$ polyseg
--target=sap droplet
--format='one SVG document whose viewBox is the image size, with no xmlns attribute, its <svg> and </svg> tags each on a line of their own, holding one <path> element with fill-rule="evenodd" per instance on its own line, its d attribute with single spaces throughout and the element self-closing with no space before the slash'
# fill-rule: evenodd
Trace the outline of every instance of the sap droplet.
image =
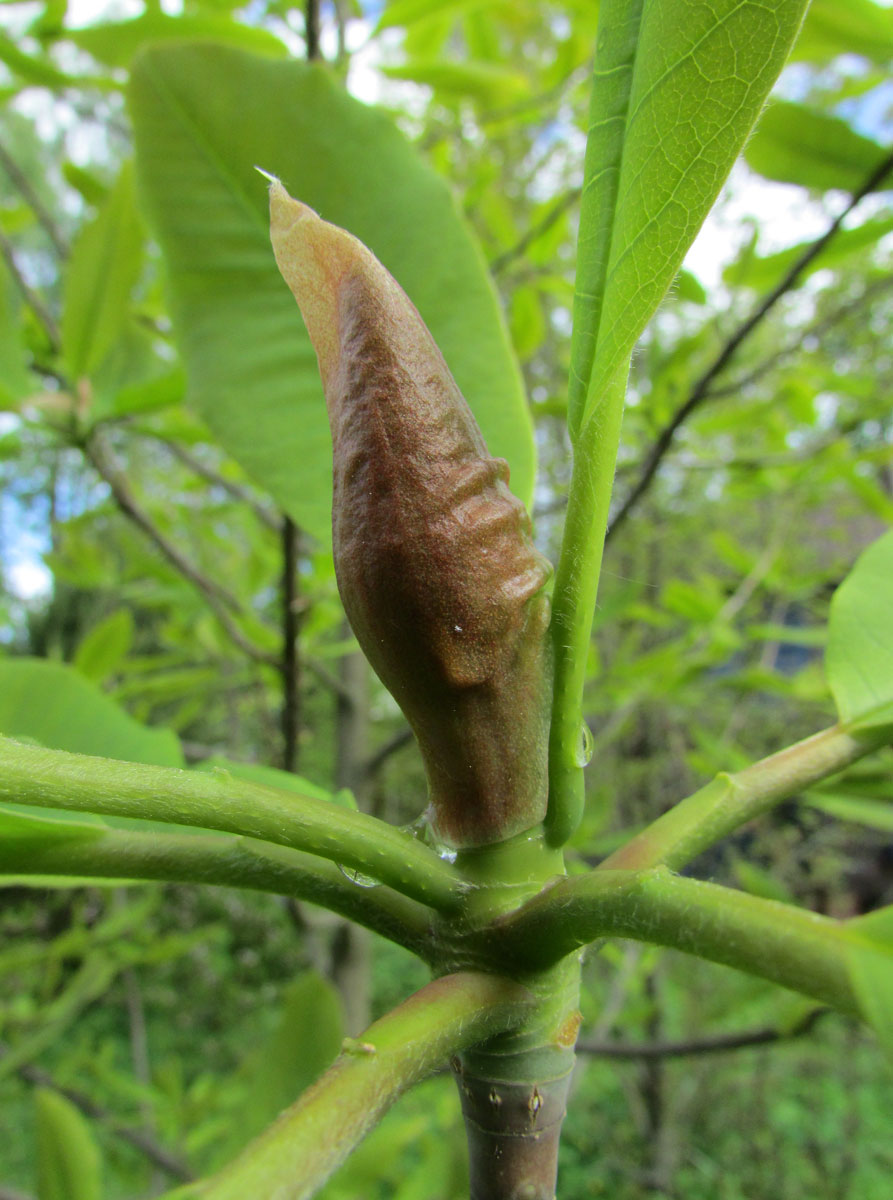
<svg viewBox="0 0 893 1200">
<path fill-rule="evenodd" d="M 594 745 L 592 733 L 587 723 L 583 722 L 581 727 L 579 740 L 575 752 L 574 761 L 577 766 L 582 768 L 588 765 L 592 757 Z"/>
<path fill-rule="evenodd" d="M 346 867 L 340 864 L 336 864 L 346 879 L 360 887 L 367 888 L 375 887 L 379 885 L 379 881 L 350 867 Z"/>
</svg>

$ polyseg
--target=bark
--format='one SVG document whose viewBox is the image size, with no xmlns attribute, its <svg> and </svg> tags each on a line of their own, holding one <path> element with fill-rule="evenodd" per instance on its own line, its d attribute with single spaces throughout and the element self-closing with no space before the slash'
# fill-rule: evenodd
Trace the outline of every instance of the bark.
<svg viewBox="0 0 893 1200">
<path fill-rule="evenodd" d="M 555 1200 L 559 1142 L 571 1076 L 570 1072 L 557 1079 L 535 1082 L 490 1080 L 468 1075 L 458 1059 L 454 1064 L 468 1140 L 470 1176 L 470 1200 Z"/>
</svg>

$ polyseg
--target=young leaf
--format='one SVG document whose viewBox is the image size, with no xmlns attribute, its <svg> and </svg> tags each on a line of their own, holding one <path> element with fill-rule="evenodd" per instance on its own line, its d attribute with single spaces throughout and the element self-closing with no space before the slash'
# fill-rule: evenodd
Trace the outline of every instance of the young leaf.
<svg viewBox="0 0 893 1200">
<path fill-rule="evenodd" d="M 567 421 L 576 449 L 563 542 L 555 583 L 552 626 L 555 656 L 554 704 L 550 736 L 550 800 L 545 826 L 552 845 L 563 845 L 579 823 L 583 805 L 583 767 L 589 758 L 581 741 L 582 697 L 630 358 L 634 345 L 670 284 L 746 138 L 785 59 L 805 8 L 805 0 L 715 0 L 710 5 L 688 0 L 605 0 L 601 9 L 581 207 Z"/>
<path fill-rule="evenodd" d="M 569 413 L 571 433 L 576 437 L 598 409 L 608 382 L 627 357 L 672 280 L 742 146 L 787 55 L 805 8 L 805 0 L 715 0 L 710 5 L 676 0 L 605 0 L 601 8 L 580 222 Z"/>
<path fill-rule="evenodd" d="M 852 571 L 836 591 L 831 606 L 826 664 L 827 677 L 842 722 L 853 731 L 893 726 L 893 602 L 893 530 L 874 543 L 861 555 Z"/>
<path fill-rule="evenodd" d="M 143 228 L 137 211 L 132 163 L 124 166 L 116 184 L 94 220 L 84 227 L 74 245 L 65 275 L 63 315 L 61 331 L 63 351 L 69 371 L 76 378 L 91 374 L 100 364 L 123 330 L 129 314 L 129 298 L 140 272 L 142 259 Z"/>
<path fill-rule="evenodd" d="M 746 286 L 759 291 L 767 291 L 776 285 L 782 277 L 801 256 L 811 243 L 803 242 L 769 255 L 756 256 L 749 252 L 723 270 L 723 280 L 735 286 Z M 893 232 L 893 216 L 880 216 L 866 221 L 855 228 L 839 231 L 829 243 L 808 265 L 800 276 L 801 280 L 818 270 L 838 267 L 859 251 L 875 245 L 880 239 Z"/>
<path fill-rule="evenodd" d="M 330 438 L 313 349 L 295 318 L 293 302 L 279 276 L 269 245 L 266 188 L 253 163 L 275 173 L 324 217 L 350 230 L 368 245 L 407 291 L 428 325 L 479 422 L 491 451 L 510 461 L 514 491 L 526 501 L 531 498 L 534 460 L 532 429 L 518 370 L 482 255 L 457 212 L 446 184 L 422 163 L 389 118 L 349 97 L 327 71 L 317 66 L 259 58 L 219 46 L 185 45 L 145 51 L 134 66 L 131 94 L 141 185 L 168 261 L 175 318 L 189 374 L 191 400 L 231 454 L 306 529 L 326 543 L 330 537 L 331 491 Z"/>
<path fill-rule="evenodd" d="M 270 1041 L 260 1047 L 248 1071 L 250 1082 L 244 1110 L 245 1116 L 238 1131 L 238 1146 L 242 1146 L 270 1123 L 331 1065 L 341 1048 L 343 1033 L 339 998 L 333 986 L 315 971 L 305 971 L 288 989 L 283 1001 L 278 1026 Z"/>
<path fill-rule="evenodd" d="M 87 1122 L 78 1109 L 65 1097 L 47 1088 L 40 1088 L 35 1092 L 37 1160 L 37 1200 L 102 1200 L 102 1165 L 100 1151 Z"/>
<path fill-rule="evenodd" d="M 746 161 L 758 173 L 771 180 L 792 183 L 819 190 L 836 188 L 856 193 L 889 153 L 883 146 L 856 132 L 841 118 L 789 101 L 775 101 L 767 110 L 745 152 Z"/>
<path fill-rule="evenodd" d="M 78 645 L 72 665 L 86 678 L 100 685 L 117 669 L 129 650 L 133 639 L 133 619 L 129 610 L 123 608 L 115 611 L 88 632 Z"/>
</svg>

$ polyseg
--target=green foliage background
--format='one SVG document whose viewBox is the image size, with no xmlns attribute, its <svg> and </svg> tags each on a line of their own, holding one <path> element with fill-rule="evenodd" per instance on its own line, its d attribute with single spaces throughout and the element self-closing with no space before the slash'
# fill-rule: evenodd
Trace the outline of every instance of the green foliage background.
<svg viewBox="0 0 893 1200">
<path fill-rule="evenodd" d="M 394 0 L 376 14 L 349 0 L 322 6 L 324 64 L 305 65 L 304 13 L 272 0 L 239 11 L 233 4 L 188 0 L 174 16 L 149 0 L 130 18 L 102 11 L 81 27 L 57 0 L 5 5 L 0 18 L 0 232 L 0 647 L 0 729 L 56 746 L 160 763 L 298 770 L 321 791 L 403 824 L 424 808 L 424 779 L 393 701 L 363 669 L 341 613 L 328 546 L 328 441 L 314 359 L 266 244 L 262 166 L 370 244 L 403 283 L 429 322 L 495 450 L 509 458 L 517 491 L 532 502 L 540 545 L 555 558 L 568 484 L 567 386 L 577 227 L 597 6 L 586 2 Z M 689 408 L 736 333 L 889 155 L 893 11 L 869 0 L 814 0 L 789 66 L 722 199 L 714 227 L 729 239 L 720 279 L 683 269 L 636 349 L 585 700 L 595 746 L 576 861 L 591 862 L 717 770 L 733 769 L 827 723 L 862 686 L 850 679 L 832 698 L 820 667 L 831 595 L 860 550 L 893 524 L 891 181 L 880 179 Z M 335 1055 L 343 1022 L 354 1032 L 425 980 L 415 960 L 308 909 L 245 893 L 193 888 L 26 888 L 12 879 L 0 893 L 0 1105 L 0 1183 L 52 1200 L 158 1194 L 173 1175 L 119 1134 L 137 1129 L 196 1173 L 222 1162 Z M 891 1078 L 867 1036 L 833 1015 L 780 1044 L 648 1064 L 589 1056 L 580 1070 L 563 1148 L 561 1196 L 887 1199 Z M 892 902 L 890 753 L 779 808 L 697 864 L 698 875 L 844 917 Z M 615 944 L 587 965 L 584 1035 L 596 1043 L 678 1041 L 746 1028 L 796 1031 L 804 1009 L 767 986 L 668 953 Z M 463 1195 L 462 1132 L 448 1081 L 437 1078 L 405 1098 L 322 1194 L 448 1200 Z M 282 754 L 283 514 L 297 521 L 298 565 L 288 602 L 298 620 L 297 763 Z M 46 590 L 25 595 L 16 562 L 39 553 L 48 570 Z M 668 450 L 632 507 L 624 507 L 669 431 Z M 797 204 L 781 245 L 772 209 Z M 103 1170 L 72 1172 L 66 1163 L 97 1158 Z M 57 1147 L 38 1173 L 36 1146 Z M 348 97 L 374 90 L 380 110 Z M 93 1102 L 88 1115 L 63 1090 Z"/>
</svg>

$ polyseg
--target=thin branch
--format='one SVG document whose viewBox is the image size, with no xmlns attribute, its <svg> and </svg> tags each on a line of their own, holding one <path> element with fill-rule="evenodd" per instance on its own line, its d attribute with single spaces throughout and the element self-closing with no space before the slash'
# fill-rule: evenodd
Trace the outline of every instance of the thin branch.
<svg viewBox="0 0 893 1200">
<path fill-rule="evenodd" d="M 492 260 L 490 264 L 490 273 L 497 274 L 506 268 L 512 261 L 523 256 L 530 247 L 553 226 L 560 217 L 578 201 L 582 193 L 582 188 L 578 186 L 568 192 L 513 246 Z"/>
<path fill-rule="evenodd" d="M 233 833 L 317 855 L 367 876 L 444 913 L 461 907 L 468 887 L 458 870 L 409 834 L 372 817 L 317 798 L 233 778 L 228 775 L 135 764 L 24 745 L 8 738 L 0 738 L 0 800 L 37 807 L 60 807 L 70 811 L 134 817 Z"/>
<path fill-rule="evenodd" d="M 720 885 L 677 875 L 663 866 L 644 871 L 596 870 L 583 875 L 559 878 L 518 909 L 481 932 L 481 950 L 508 964 L 524 964 L 527 970 L 544 969 L 576 949 L 603 937 L 621 937 L 672 948 L 767 980 L 850 1015 L 865 1017 L 848 969 L 850 947 L 862 944 L 861 934 L 844 923 L 798 907 L 758 897 Z"/>
<path fill-rule="evenodd" d="M 258 501 L 247 487 L 226 478 L 192 454 L 176 440 L 159 435 L 153 434 L 153 439 L 162 443 L 170 453 L 192 471 L 213 485 L 225 491 L 236 500 L 248 506 L 263 525 L 274 532 L 279 533 L 281 526 L 276 514 Z"/>
<path fill-rule="evenodd" d="M 300 531 L 292 519 L 287 516 L 283 519 L 281 535 L 283 571 L 282 586 L 282 657 L 281 670 L 283 697 L 281 720 L 283 739 L 283 770 L 293 773 L 297 771 L 301 719 L 300 696 L 300 680 L 301 662 L 298 643 L 302 617 L 298 569 Z"/>
<path fill-rule="evenodd" d="M 53 218 L 43 203 L 24 172 L 0 141 L 0 163 L 13 185 L 19 192 L 47 234 L 58 256 L 64 260 L 68 254 L 68 247 Z"/>
<path fill-rule="evenodd" d="M 408 727 L 399 730 L 370 756 L 360 770 L 360 775 L 367 780 L 375 776 L 390 757 L 412 741 L 414 736 L 412 730 Z"/>
<path fill-rule="evenodd" d="M 705 399 L 713 400 L 736 394 L 756 382 L 770 370 L 786 359 L 802 351 L 804 340 L 818 337 L 827 332 L 840 322 L 857 312 L 874 296 L 893 287 L 893 275 L 884 275 L 871 283 L 857 296 L 842 304 L 811 325 L 798 332 L 797 336 L 748 372 L 730 383 L 720 387 L 710 388 Z"/>
<path fill-rule="evenodd" d="M 312 1196 L 402 1093 L 457 1053 L 494 1035 L 518 1028 L 530 1011 L 532 995 L 519 984 L 490 975 L 464 972 L 438 978 L 366 1029 L 359 1039 L 348 1039 L 337 1062 L 231 1164 L 198 1187 L 203 1200 L 243 1200 L 247 1197 L 288 1195 L 297 1200 Z M 332 1128 L 333 1114 L 337 1114 L 337 1136 L 320 1136 Z"/>
<path fill-rule="evenodd" d="M 319 0 L 305 0 L 305 27 L 306 57 L 308 61 L 315 61 L 320 59 L 320 21 Z"/>
<path fill-rule="evenodd" d="M 28 1064 L 18 1068 L 16 1072 L 21 1079 L 33 1086 L 49 1088 L 65 1098 L 89 1118 L 107 1125 L 112 1133 L 138 1150 L 155 1165 L 174 1178 L 187 1182 L 194 1178 L 193 1174 L 182 1160 L 155 1141 L 155 1139 L 142 1130 L 120 1125 L 113 1114 L 80 1091 L 57 1083 L 50 1075 L 38 1067 Z"/>
<path fill-rule="evenodd" d="M 803 272 L 833 239 L 845 219 L 867 194 L 875 190 L 893 168 L 892 152 L 865 181 L 824 233 L 803 252 L 779 282 L 764 298 L 727 341 L 713 362 L 695 383 L 688 397 L 661 430 L 644 462 L 639 478 L 623 502 L 607 529 L 606 542 L 615 534 L 650 487 L 663 460 L 669 451 L 678 430 L 686 421 L 709 397 L 711 384 L 723 372 L 742 344 L 770 313 L 777 303 L 795 284 Z"/>
<path fill-rule="evenodd" d="M 0 251 L 8 269 L 25 302 L 32 311 L 45 332 L 54 354 L 61 351 L 61 336 L 59 328 L 54 318 L 38 294 L 28 284 L 17 263 L 13 246 L 5 234 L 0 230 Z"/>
<path fill-rule="evenodd" d="M 353 704 L 354 698 L 348 687 L 332 672 L 318 660 L 310 657 L 304 657 L 304 666 L 316 679 L 341 700 L 348 705 Z"/>
<path fill-rule="evenodd" d="M 161 531 L 137 501 L 123 473 L 106 450 L 98 432 L 94 431 L 84 446 L 84 452 L 100 476 L 108 485 L 115 501 L 122 513 L 143 532 L 170 565 L 200 592 L 229 637 L 240 650 L 253 660 L 279 667 L 278 659 L 262 650 L 246 638 L 233 619 L 230 613 L 241 613 L 242 609 L 239 602 L 230 592 L 198 570 Z"/>
<path fill-rule="evenodd" d="M 721 772 L 708 784 L 672 807 L 600 864 L 598 870 L 639 869 L 663 863 L 680 870 L 705 850 L 742 825 L 767 811 L 776 804 L 824 778 L 841 771 L 889 742 L 889 731 L 867 731 L 855 737 L 837 724 L 732 774 Z"/>
<path fill-rule="evenodd" d="M 822 1008 L 810 1011 L 805 1018 L 791 1029 L 771 1027 L 684 1041 L 651 1042 L 638 1044 L 621 1042 L 580 1040 L 576 1047 L 577 1053 L 600 1057 L 618 1059 L 647 1060 L 705 1055 L 727 1052 L 791 1040 L 804 1036 L 812 1031 L 820 1018 L 831 1010 Z"/>
</svg>

